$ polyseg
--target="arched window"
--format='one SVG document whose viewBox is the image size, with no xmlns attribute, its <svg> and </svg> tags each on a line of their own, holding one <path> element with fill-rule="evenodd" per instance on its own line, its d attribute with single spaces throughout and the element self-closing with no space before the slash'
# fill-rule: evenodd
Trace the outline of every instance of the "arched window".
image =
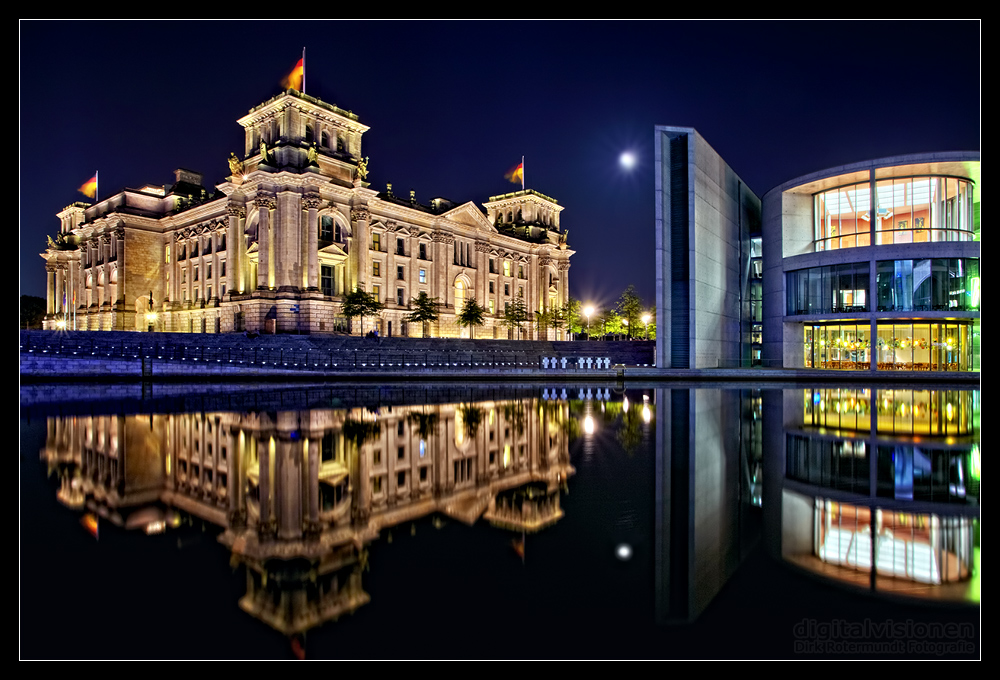
<svg viewBox="0 0 1000 680">
<path fill-rule="evenodd" d="M 325 148 L 329 148 L 329 135 L 327 131 L 323 131 L 321 134 L 321 145 Z"/>
<path fill-rule="evenodd" d="M 310 144 L 314 139 L 314 134 L 312 126 L 307 124 L 305 127 L 305 141 Z"/>
</svg>

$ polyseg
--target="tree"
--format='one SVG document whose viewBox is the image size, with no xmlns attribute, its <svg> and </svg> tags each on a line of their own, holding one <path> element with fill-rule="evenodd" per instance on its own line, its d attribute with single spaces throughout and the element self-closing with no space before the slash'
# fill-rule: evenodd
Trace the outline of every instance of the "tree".
<svg viewBox="0 0 1000 680">
<path fill-rule="evenodd" d="M 551 323 L 553 318 L 553 314 L 550 311 L 542 309 L 534 312 L 534 319 L 536 330 L 536 338 L 541 339 L 543 331 L 547 329 Z"/>
<path fill-rule="evenodd" d="M 566 325 L 568 332 L 575 334 L 583 333 L 584 327 L 584 318 L 582 312 L 582 307 L 580 301 L 570 296 L 566 303 L 560 310 L 560 315 L 563 319 Z"/>
<path fill-rule="evenodd" d="M 529 320 L 529 315 L 523 298 L 517 297 L 510 302 L 505 309 L 503 323 L 512 329 L 517 328 L 519 339 L 522 329 L 521 324 Z"/>
<path fill-rule="evenodd" d="M 356 289 L 346 294 L 342 302 L 342 313 L 349 319 L 356 317 L 361 317 L 361 331 L 363 335 L 363 321 L 366 316 L 377 316 L 384 308 L 384 304 L 373 295 L 366 292 L 360 289 Z"/>
<path fill-rule="evenodd" d="M 458 316 L 458 321 L 461 327 L 470 327 L 470 336 L 474 339 L 474 327 L 484 325 L 485 321 L 486 309 L 479 305 L 475 298 L 469 298 L 466 299 L 463 307 Z"/>
<path fill-rule="evenodd" d="M 633 285 L 629 285 L 620 297 L 616 307 L 618 313 L 627 324 L 627 329 L 628 339 L 632 338 L 633 330 L 639 328 L 641 317 L 643 310 L 642 302 L 637 294 Z"/>
<path fill-rule="evenodd" d="M 420 322 L 422 325 L 422 336 L 427 337 L 427 324 L 438 320 L 440 303 L 438 298 L 430 298 L 426 292 L 421 291 L 416 298 L 412 298 L 410 302 L 414 309 L 407 317 L 407 321 L 412 322 Z"/>
</svg>

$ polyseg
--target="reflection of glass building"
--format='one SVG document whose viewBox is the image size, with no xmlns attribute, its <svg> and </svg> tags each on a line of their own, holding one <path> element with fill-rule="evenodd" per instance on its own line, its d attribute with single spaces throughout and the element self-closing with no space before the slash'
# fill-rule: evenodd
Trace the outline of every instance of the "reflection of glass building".
<svg viewBox="0 0 1000 680">
<path fill-rule="evenodd" d="M 783 461 L 773 457 L 772 465 L 784 467 L 781 497 L 781 555 L 787 561 L 830 578 L 883 591 L 944 599 L 978 600 L 979 495 L 980 491 L 979 432 L 980 392 L 975 390 L 856 389 L 828 388 L 768 392 L 772 411 L 780 407 L 785 417 L 780 434 L 774 421 L 767 427 L 771 446 L 783 453 Z"/>
<path fill-rule="evenodd" d="M 765 297 L 763 356 L 765 363 L 793 368 L 844 369 L 879 371 L 979 371 L 980 267 L 979 153 L 958 152 L 898 157 L 843 166 L 792 180 L 768 192 L 762 201 Z"/>
</svg>

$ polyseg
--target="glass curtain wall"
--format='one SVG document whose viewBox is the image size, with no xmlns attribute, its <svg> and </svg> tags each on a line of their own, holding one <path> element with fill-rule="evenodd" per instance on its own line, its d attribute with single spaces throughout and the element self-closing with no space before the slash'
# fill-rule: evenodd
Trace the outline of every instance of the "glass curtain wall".
<svg viewBox="0 0 1000 680">
<path fill-rule="evenodd" d="M 806 325 L 804 331 L 804 364 L 806 368 L 863 370 L 869 368 L 874 346 L 876 370 L 955 371 L 979 370 L 973 360 L 973 324 L 952 322 L 908 322 L 877 325 L 877 338 L 870 338 L 870 327 L 868 323 L 816 324 Z"/>
<path fill-rule="evenodd" d="M 945 177 L 918 177 L 881 180 L 875 183 L 875 207 L 873 212 L 871 184 L 867 182 L 847 186 L 820 193 L 815 196 L 815 250 L 820 251 L 871 245 L 871 227 L 874 220 L 876 244 L 979 240 L 979 228 L 974 216 L 974 184 L 964 179 Z"/>
</svg>

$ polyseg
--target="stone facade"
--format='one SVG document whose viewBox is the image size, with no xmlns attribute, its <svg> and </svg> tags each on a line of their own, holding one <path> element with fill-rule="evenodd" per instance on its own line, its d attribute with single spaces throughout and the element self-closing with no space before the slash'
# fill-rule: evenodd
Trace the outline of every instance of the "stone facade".
<svg viewBox="0 0 1000 680">
<path fill-rule="evenodd" d="M 391 185 L 379 193 L 366 182 L 368 160 L 362 155 L 362 136 L 368 129 L 356 115 L 291 89 L 253 109 L 238 121 L 246 132 L 243 158 L 230 157 L 230 176 L 213 190 L 204 188 L 200 174 L 177 169 L 174 185 L 132 188 L 92 205 L 77 202 L 60 213 L 60 234 L 43 255 L 48 273 L 48 305 L 45 328 L 193 332 L 362 333 L 362 320 L 342 317 L 342 295 L 358 288 L 376 295 L 386 306 L 378 319 L 364 319 L 364 331 L 376 325 L 383 335 L 423 335 L 423 325 L 405 321 L 413 309 L 410 301 L 423 292 L 441 303 L 439 321 L 427 327 L 431 336 L 459 337 L 471 333 L 456 322 L 465 299 L 473 298 L 488 311 L 485 326 L 474 329 L 476 337 L 508 337 L 502 322 L 505 308 L 520 296 L 531 320 L 537 312 L 560 308 L 567 303 L 570 251 L 559 219 L 562 205 L 532 189 L 492 197 L 483 207 L 436 198 L 425 204 L 393 194 Z M 533 327 L 530 337 L 562 339 L 563 331 L 524 325 Z"/>
</svg>

